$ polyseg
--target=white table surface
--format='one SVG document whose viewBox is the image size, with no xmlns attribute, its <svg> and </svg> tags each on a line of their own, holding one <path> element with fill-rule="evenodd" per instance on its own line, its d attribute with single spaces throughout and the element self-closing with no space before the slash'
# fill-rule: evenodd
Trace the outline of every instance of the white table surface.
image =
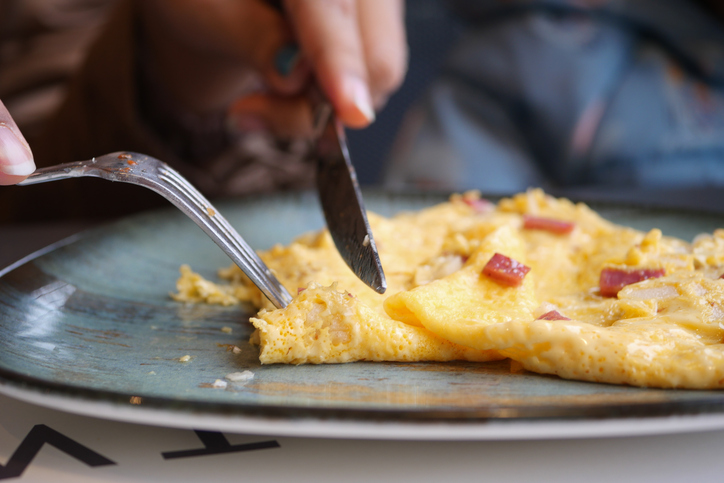
<svg viewBox="0 0 724 483">
<path fill-rule="evenodd" d="M 91 467 L 48 444 L 44 445 L 20 477 L 7 478 L 7 481 L 42 482 L 217 482 L 417 482 L 489 481 L 520 482 L 715 482 L 724 480 L 720 463 L 724 439 L 724 431 L 645 437 L 561 440 L 473 442 L 411 442 L 298 438 L 224 434 L 229 443 L 234 445 L 275 441 L 279 446 L 265 449 L 171 459 L 164 459 L 161 453 L 204 448 L 204 444 L 193 431 L 114 422 L 46 409 L 0 395 L 0 464 L 5 465 L 35 425 L 45 425 L 113 461 L 114 465 Z"/>
</svg>

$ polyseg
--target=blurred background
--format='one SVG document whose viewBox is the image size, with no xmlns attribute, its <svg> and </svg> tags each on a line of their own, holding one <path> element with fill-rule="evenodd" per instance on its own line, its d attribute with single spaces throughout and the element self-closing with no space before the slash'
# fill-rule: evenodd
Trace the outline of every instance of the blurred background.
<svg viewBox="0 0 724 483">
<path fill-rule="evenodd" d="M 0 96 L 31 144 L 41 136 L 44 124 L 61 105 L 70 78 L 80 67 L 90 45 L 99 34 L 103 24 L 117 0 L 3 0 L 0 4 Z M 386 108 L 380 112 L 376 123 L 364 130 L 348 132 L 350 145 L 353 152 L 360 182 L 366 185 L 375 184 L 381 181 L 385 160 L 388 156 L 405 113 L 424 93 L 426 88 L 440 71 L 446 55 L 463 30 L 458 20 L 441 0 L 418 0 L 410 3 L 406 10 L 410 49 L 409 73 L 402 87 L 390 100 Z"/>
<path fill-rule="evenodd" d="M 552 193 L 584 200 L 605 200 L 721 211 L 724 205 L 724 6 L 716 0 L 411 0 L 405 5 L 409 63 L 405 81 L 368 129 L 348 131 L 349 147 L 361 184 L 387 189 L 455 191 L 478 189 L 489 194 L 509 194 L 537 185 Z M 310 164 L 302 161 L 305 144 L 258 134 L 234 133 L 226 146 L 203 159 L 185 159 L 155 122 L 160 118 L 142 105 L 144 74 L 127 74 L 143 53 L 123 45 L 137 38 L 132 15 L 123 24 L 122 0 L 3 0 L 0 4 L 0 96 L 34 149 L 39 166 L 97 155 L 99 147 L 145 151 L 170 162 L 211 198 L 226 198 L 308 187 L 312 181 Z M 46 227 L 56 223 L 70 233 L 94 221 L 166 204 L 156 195 L 131 186 L 109 186 L 106 181 L 86 180 L 36 187 L 0 187 L 0 227 L 40 222 Z M 133 129 L 136 115 L 156 134 L 153 144 Z M 104 83 L 94 98 L 87 93 Z M 0 252 L 10 253 L 0 237 Z M 39 236 L 31 230 L 28 241 Z M 125 91 L 140 91 L 134 98 Z"/>
</svg>

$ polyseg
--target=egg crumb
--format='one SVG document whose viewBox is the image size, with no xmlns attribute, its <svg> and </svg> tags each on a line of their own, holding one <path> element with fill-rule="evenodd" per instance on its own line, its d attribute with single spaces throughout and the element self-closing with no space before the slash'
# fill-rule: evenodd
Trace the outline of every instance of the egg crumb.
<svg viewBox="0 0 724 483">
<path fill-rule="evenodd" d="M 241 382 L 248 381 L 254 378 L 254 373 L 250 371 L 246 370 L 242 372 L 236 372 L 228 374 L 224 377 L 229 381 L 234 382 Z"/>
<path fill-rule="evenodd" d="M 225 381 L 220 379 L 216 379 L 212 385 L 213 388 L 220 388 L 222 389 L 227 387 L 228 383 Z"/>
</svg>

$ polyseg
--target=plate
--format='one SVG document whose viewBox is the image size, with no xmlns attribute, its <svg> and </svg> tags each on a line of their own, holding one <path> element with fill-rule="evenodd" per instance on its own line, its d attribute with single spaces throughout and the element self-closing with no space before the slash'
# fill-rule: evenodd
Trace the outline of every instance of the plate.
<svg viewBox="0 0 724 483">
<path fill-rule="evenodd" d="M 170 299 L 182 262 L 210 279 L 230 261 L 193 223 L 173 208 L 131 217 L 53 246 L 0 272 L 0 392 L 25 401 L 76 413 L 132 422 L 201 429 L 300 436 L 418 439 L 500 439 L 610 436 L 724 428 L 724 392 L 717 391 L 659 390 L 573 381 L 525 372 L 511 372 L 509 361 L 486 363 L 360 363 L 314 366 L 260 365 L 256 348 L 249 343 L 251 306 L 225 307 L 177 303 Z M 300 233 L 324 226 L 315 196 L 303 193 L 218 204 L 220 210 L 254 248 L 266 248 L 275 243 L 287 243 Z M 689 239 L 723 225 L 721 215 L 597 203 L 593 207 L 611 220 L 645 230 L 658 226 L 667 234 Z M 431 205 L 446 199 L 437 195 L 370 193 L 365 196 L 367 208 L 385 215 Z M 250 371 L 254 376 L 217 389 L 213 383 L 231 373 Z"/>
</svg>

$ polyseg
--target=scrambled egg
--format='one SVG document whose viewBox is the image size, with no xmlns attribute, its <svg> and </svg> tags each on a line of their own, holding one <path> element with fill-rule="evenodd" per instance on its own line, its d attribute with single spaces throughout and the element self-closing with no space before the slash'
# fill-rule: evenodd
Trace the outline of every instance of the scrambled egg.
<svg viewBox="0 0 724 483">
<path fill-rule="evenodd" d="M 646 233 L 608 222 L 585 205 L 551 197 L 536 189 L 491 205 L 474 193 L 452 196 L 450 201 L 415 213 L 403 213 L 389 219 L 370 214 L 370 220 L 388 282 L 387 294 L 379 295 L 356 278 L 339 256 L 327 231 L 304 235 L 288 246 L 277 246 L 259 254 L 290 292 L 298 295 L 286 309 L 274 309 L 236 266 L 219 272 L 230 284 L 215 285 L 183 267 L 176 300 L 230 304 L 249 299 L 262 310 L 253 319 L 262 363 L 334 363 L 356 361 L 485 361 L 511 357 L 527 370 L 580 380 L 654 387 L 715 388 L 724 386 L 724 269 L 724 230 L 697 237 L 692 243 L 664 236 L 657 228 Z M 494 257 L 506 260 L 526 270 L 489 268 Z"/>
</svg>

